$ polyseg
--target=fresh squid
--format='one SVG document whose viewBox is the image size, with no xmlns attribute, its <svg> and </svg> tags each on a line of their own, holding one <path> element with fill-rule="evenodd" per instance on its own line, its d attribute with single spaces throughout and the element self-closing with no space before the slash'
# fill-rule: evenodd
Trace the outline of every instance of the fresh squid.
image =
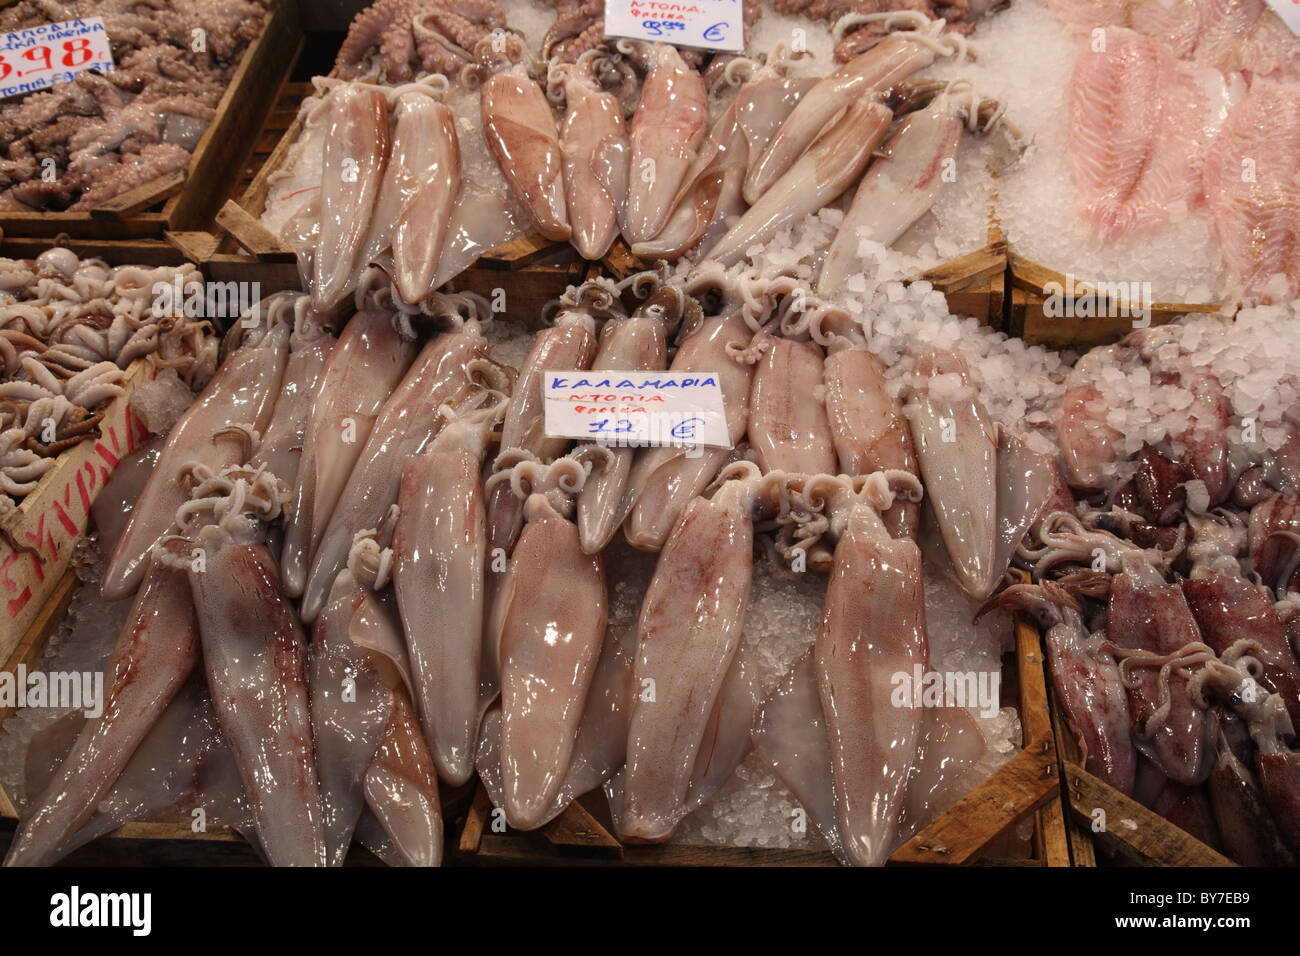
<svg viewBox="0 0 1300 956">
<path fill-rule="evenodd" d="M 1029 613 L 1046 631 L 1045 639 L 1050 674 L 1055 692 L 1089 772 L 1126 795 L 1134 794 L 1137 755 L 1132 738 L 1132 719 L 1125 684 L 1114 656 L 1104 648 L 1105 634 L 1089 635 L 1078 599 L 1065 586 L 1047 580 L 1038 585 L 1015 584 L 995 596 L 989 604 Z"/>
<path fill-rule="evenodd" d="M 385 90 L 361 85 L 341 85 L 331 93 L 324 108 L 327 112 L 319 205 L 320 224 L 312 259 L 312 306 L 321 313 L 335 306 L 345 297 L 349 280 L 353 277 L 372 219 L 390 153 L 389 105 Z"/>
<path fill-rule="evenodd" d="M 501 405 L 474 410 L 447 423 L 427 448 L 404 464 L 397 501 L 398 511 L 393 540 L 393 583 L 409 657 L 417 711 L 439 776 L 452 786 L 463 784 L 473 772 L 476 736 L 480 715 L 479 692 L 485 615 L 487 542 L 485 498 L 481 482 L 482 463 L 500 418 Z"/>
<path fill-rule="evenodd" d="M 626 515 L 625 534 L 629 543 L 640 549 L 656 551 L 662 547 L 692 499 L 703 492 L 732 454 L 731 449 L 658 447 L 639 450 L 628 478 L 622 509 Z M 728 436 L 733 445 L 744 437 L 748 425 L 750 396 L 754 371 L 753 365 L 742 359 L 754 334 L 738 303 L 727 301 L 720 314 L 707 317 L 696 331 L 686 336 L 669 366 L 674 371 L 714 372 L 718 374 L 726 413 Z"/>
<path fill-rule="evenodd" d="M 824 364 L 825 405 L 833 437 L 840 474 L 856 476 L 887 470 L 901 470 L 920 476 L 909 426 L 898 402 L 886 389 L 884 364 L 866 349 L 833 347 Z M 920 504 L 901 496 L 880 516 L 894 537 L 915 537 L 919 524 Z"/>
<path fill-rule="evenodd" d="M 137 588 L 147 569 L 149 550 L 169 531 L 178 509 L 188 500 L 188 490 L 182 482 L 182 470 L 195 462 L 214 470 L 243 462 L 245 436 L 230 427 L 243 426 L 264 435 L 271 420 L 287 360 L 292 325 L 285 319 L 285 299 L 269 306 L 264 317 L 259 310 L 241 320 L 242 343 L 224 362 L 197 400 L 185 412 L 173 428 L 106 569 L 101 591 L 108 601 L 125 597 Z M 256 315 L 260 320 L 255 327 L 242 326 Z"/>
<path fill-rule="evenodd" d="M 532 829 L 544 822 L 568 774 L 588 693 L 597 670 L 606 628 L 606 587 L 602 557 L 583 552 L 577 527 L 572 523 L 573 493 L 580 489 L 588 467 L 575 458 L 563 458 L 548 466 L 525 461 L 490 480 L 507 485 L 525 501 L 526 524 L 515 546 L 498 595 L 493 621 L 499 653 L 501 704 L 500 772 L 506 821 L 522 829 Z"/>
<path fill-rule="evenodd" d="M 837 539 L 813 661 L 829 747 L 836 822 L 845 857 L 855 865 L 883 864 L 897 837 L 921 733 L 921 709 L 915 701 L 897 702 L 894 675 L 929 668 L 920 550 L 912 540 L 892 538 L 878 515 L 892 505 L 894 496 L 885 473 L 863 478 L 812 477 L 799 490 L 803 504 L 793 514 L 819 513 L 828 533 Z M 921 489 L 913 475 L 894 473 L 916 497 Z"/>
<path fill-rule="evenodd" d="M 630 317 L 613 316 L 601 329 L 599 347 L 592 365 L 594 371 L 632 370 L 637 371 L 661 370 L 667 365 L 667 338 L 678 326 L 693 327 L 701 320 L 700 308 L 694 299 L 675 286 L 664 284 L 656 286 Z M 609 455 L 595 463 L 578 499 L 577 521 L 584 550 L 592 554 L 603 550 L 616 532 L 623 516 L 620 509 L 626 490 L 634 455 L 634 448 L 614 446 L 607 449 Z"/>
<path fill-rule="evenodd" d="M 779 48 L 761 66 L 741 57 L 729 62 L 723 76 L 726 82 L 735 83 L 748 70 L 749 74 L 704 140 L 675 200 L 672 214 L 661 232 L 653 238 L 631 246 L 632 253 L 644 259 L 676 259 L 698 245 L 706 248 L 713 245 L 747 207 L 741 194 L 746 173 L 803 94 L 817 81 L 810 77 L 795 78 L 784 75 L 788 62 Z"/>
<path fill-rule="evenodd" d="M 303 593 L 301 614 L 309 624 L 322 609 L 335 576 L 345 565 L 354 535 L 365 528 L 376 528 L 399 497 L 402 467 L 410 456 L 419 453 L 436 434 L 442 423 L 441 413 L 444 405 L 454 410 L 481 401 L 483 391 L 479 383 L 486 379 L 489 385 L 501 385 L 508 379 L 503 369 L 489 360 L 487 342 L 472 318 L 457 331 L 440 334 L 429 341 L 382 408 L 316 548 Z"/>
<path fill-rule="evenodd" d="M 831 425 L 824 405 L 817 396 L 823 382 L 824 356 L 816 344 L 764 333 L 753 345 L 763 352 L 757 363 L 750 392 L 747 437 L 756 462 L 764 472 L 803 472 L 811 474 L 830 474 L 835 472 L 837 463 Z"/>
<path fill-rule="evenodd" d="M 515 457 L 532 457 L 544 462 L 559 456 L 569 444 L 569 439 L 545 435 L 544 423 L 543 378 L 547 371 L 588 369 L 597 351 L 597 323 L 602 319 L 624 315 L 613 290 L 605 284 L 594 282 L 569 290 L 561 299 L 561 310 L 550 326 L 537 334 L 519 375 L 502 426 L 498 462 L 512 464 Z M 505 485 L 497 484 L 488 504 L 489 547 L 510 550 L 521 529 L 522 504 Z"/>
<path fill-rule="evenodd" d="M 310 298 L 303 295 L 294 298 L 294 329 L 289 341 L 289 352 L 274 410 L 251 465 L 266 464 L 270 471 L 291 486 L 296 483 L 309 413 L 327 360 L 336 344 L 336 339 L 322 323 L 320 317 L 310 310 Z"/>
<path fill-rule="evenodd" d="M 618 42 L 618 50 L 635 58 L 647 72 L 629 130 L 630 166 L 624 234 L 630 246 L 654 239 L 667 224 L 677 196 L 706 135 L 709 118 L 706 87 L 700 74 L 685 63 L 675 47 L 661 43 L 651 44 L 625 40 Z"/>
<path fill-rule="evenodd" d="M 328 865 L 342 865 L 364 805 L 364 779 L 392 710 L 391 693 L 378 662 L 350 637 L 353 619 L 374 596 L 356 583 L 351 574 L 345 571 L 336 578 L 328 603 L 313 625 L 307 668 L 313 736 L 321 794 L 322 828 Z"/>
<path fill-rule="evenodd" d="M 552 100 L 563 100 L 566 112 L 560 131 L 560 147 L 563 155 L 565 196 L 573 246 L 585 260 L 599 260 L 607 253 L 624 225 L 629 173 L 630 147 L 621 104 L 616 96 L 601 89 L 596 74 L 596 60 L 604 55 L 601 50 L 591 50 L 579 57 L 576 63 L 553 64 L 548 78 L 548 94 Z"/>
<path fill-rule="evenodd" d="M 976 598 L 987 598 L 997 583 L 997 433 L 972 384 L 966 363 L 957 353 L 936 351 L 919 359 L 916 371 L 919 381 L 910 390 L 903 410 L 910 423 L 919 467 L 952 564 L 962 588 Z"/>
<path fill-rule="evenodd" d="M 287 494 L 286 486 L 264 469 L 233 467 L 218 473 L 196 469 L 194 498 L 177 512 L 178 536 L 168 538 L 161 560 L 186 571 L 199 633 L 205 670 L 219 725 L 235 757 L 256 824 L 259 843 L 271 865 L 325 865 L 326 858 L 307 684 L 305 638 L 298 617 L 281 590 L 278 567 L 263 542 L 265 522 L 278 518 Z"/>
<path fill-rule="evenodd" d="M 841 117 L 812 143 L 761 195 L 721 239 L 704 254 L 728 266 L 740 261 L 749 247 L 767 242 L 782 229 L 821 209 L 845 191 L 860 175 L 870 161 L 873 151 L 885 136 L 893 117 L 891 110 L 876 99 L 862 98 L 849 103 Z M 800 104 L 806 103 L 813 95 L 811 91 Z"/>
<path fill-rule="evenodd" d="M 853 200 L 824 259 L 815 290 L 823 297 L 844 291 L 849 277 L 861 271 L 858 251 L 861 240 L 871 240 L 889 247 L 936 203 L 945 183 L 955 178 L 955 160 L 964 122 L 978 129 L 979 99 L 961 81 L 951 84 L 924 109 L 906 116 L 889 138 L 859 184 Z M 993 122 L 991 115 L 983 127 L 986 132 Z"/>
<path fill-rule="evenodd" d="M 391 278 L 398 297 L 407 304 L 419 304 L 435 287 L 433 282 L 460 186 L 461 157 L 453 112 L 442 100 L 447 88 L 445 78 L 439 87 L 423 83 L 401 87 L 391 93 L 394 122 L 390 158 L 376 199 L 368 241 L 355 269 L 363 269 L 372 262 L 379 262 Z"/>
<path fill-rule="evenodd" d="M 541 86 L 529 76 L 523 63 L 525 52 L 521 38 L 508 34 L 495 34 L 480 41 L 475 51 L 481 68 L 489 74 L 479 90 L 484 137 L 512 191 L 523 205 L 540 233 L 549 240 L 559 241 L 568 240 L 571 234 L 564 191 L 562 150 L 549 102 Z"/>
<path fill-rule="evenodd" d="M 841 66 L 808 90 L 773 137 L 756 164 L 750 167 L 744 186 L 744 198 L 752 207 L 810 150 L 817 140 L 846 108 L 863 114 L 865 104 L 917 71 L 931 65 L 938 55 L 965 56 L 966 46 L 962 37 L 938 36 L 943 24 L 911 13 L 892 13 L 879 16 L 893 22 L 907 22 L 917 28 L 891 34 L 862 54 Z"/>
<path fill-rule="evenodd" d="M 775 510 L 776 477 L 764 478 L 752 463 L 740 462 L 723 472 L 712 498 L 693 497 L 664 545 L 641 610 L 637 631 L 637 655 L 633 681 L 637 691 L 630 716 L 626 767 L 611 789 L 620 796 L 613 813 L 620 836 L 646 841 L 666 841 L 687 811 L 688 793 L 709 722 L 740 644 L 751 582 L 754 514 Z"/>
<path fill-rule="evenodd" d="M 1127 552 L 1122 559 L 1123 570 L 1111 580 L 1107 616 L 1108 643 L 1104 647 L 1121 661 L 1134 722 L 1135 743 L 1171 780 L 1191 787 L 1204 781 L 1213 768 L 1216 728 L 1204 708 L 1195 702 L 1188 690 L 1189 672 L 1201 658 L 1197 651 L 1205 646 L 1181 588 L 1171 583 L 1139 552 Z"/>
<path fill-rule="evenodd" d="M 292 597 L 301 596 L 313 555 L 348 478 L 367 441 L 378 412 L 409 365 L 416 348 L 396 331 L 390 312 L 366 308 L 347 322 L 321 373 L 304 429 L 302 454 L 285 525 L 281 564 L 286 593 Z"/>
<path fill-rule="evenodd" d="M 110 659 L 101 716 L 86 721 L 62 764 L 29 815 L 22 820 L 5 859 L 5 865 L 40 865 L 53 862 L 61 845 L 89 819 L 122 772 L 129 759 L 193 671 L 199 656 L 199 631 L 185 576 L 155 558 L 135 599 L 130 616 Z"/>
</svg>

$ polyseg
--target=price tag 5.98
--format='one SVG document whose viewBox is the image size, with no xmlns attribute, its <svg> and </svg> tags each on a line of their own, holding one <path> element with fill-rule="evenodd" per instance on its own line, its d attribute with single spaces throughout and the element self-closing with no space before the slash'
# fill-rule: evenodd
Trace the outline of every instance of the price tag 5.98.
<svg viewBox="0 0 1300 956">
<path fill-rule="evenodd" d="M 101 18 L 88 18 L 60 23 L 44 25 L 8 34 L 0 34 L 0 99 L 22 94 L 70 81 L 85 70 L 111 71 L 113 67 L 110 43 Z"/>
<path fill-rule="evenodd" d="M 605 0 L 605 33 L 611 36 L 666 43 L 678 46 L 737 52 L 744 50 L 743 8 L 741 0 Z"/>
</svg>

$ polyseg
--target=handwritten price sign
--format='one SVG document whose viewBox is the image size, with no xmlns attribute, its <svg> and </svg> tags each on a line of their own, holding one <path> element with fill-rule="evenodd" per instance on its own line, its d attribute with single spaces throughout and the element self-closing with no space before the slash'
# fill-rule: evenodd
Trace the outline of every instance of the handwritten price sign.
<svg viewBox="0 0 1300 956">
<path fill-rule="evenodd" d="M 678 46 L 737 52 L 744 50 L 742 0 L 622 0 L 607 0 L 605 7 L 605 31 L 607 35 L 656 42 L 664 42 Z"/>
<path fill-rule="evenodd" d="M 638 447 L 648 445 L 731 447 L 718 375 L 701 372 L 633 372 L 547 371 L 543 383 L 545 426 L 547 435 L 592 441 L 611 446 Z"/>
<path fill-rule="evenodd" d="M 88 18 L 54 24 L 43 25 L 13 33 L 0 34 L 0 100 L 70 81 L 85 70 L 112 71 L 113 63 L 109 40 L 101 18 Z"/>
</svg>

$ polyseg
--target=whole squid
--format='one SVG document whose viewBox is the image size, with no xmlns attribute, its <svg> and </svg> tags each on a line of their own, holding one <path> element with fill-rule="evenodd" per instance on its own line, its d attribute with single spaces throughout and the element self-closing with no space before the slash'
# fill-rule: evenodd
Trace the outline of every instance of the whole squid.
<svg viewBox="0 0 1300 956">
<path fill-rule="evenodd" d="M 310 288 L 314 309 L 323 312 L 338 304 L 346 294 L 349 282 L 354 276 L 371 223 L 390 154 L 390 124 L 387 92 L 377 87 L 347 84 L 338 86 L 326 100 L 326 128 L 323 140 L 322 178 L 318 204 L 320 227 L 315 239 Z"/>
<path fill-rule="evenodd" d="M 310 409 L 327 360 L 336 344 L 336 339 L 322 323 L 321 318 L 310 309 L 310 298 L 304 294 L 293 299 L 295 319 L 293 332 L 289 341 L 289 353 L 274 411 L 252 462 L 254 466 L 265 463 L 271 472 L 291 486 L 296 483 Z"/>
<path fill-rule="evenodd" d="M 197 469 L 194 496 L 176 515 L 181 535 L 167 539 L 170 548 L 160 557 L 172 566 L 186 570 L 201 643 L 203 660 L 217 720 L 235 758 L 256 825 L 260 845 L 271 865 L 325 865 L 326 858 L 307 684 L 305 636 L 296 613 L 282 592 L 278 566 L 262 541 L 265 522 L 278 518 L 288 489 L 264 468 L 231 467 L 216 473 Z"/>
<path fill-rule="evenodd" d="M 494 34 L 481 40 L 475 51 L 481 68 L 489 74 L 479 90 L 484 137 L 512 191 L 523 205 L 540 233 L 548 239 L 558 241 L 570 239 L 571 230 L 568 220 L 563 177 L 563 155 L 550 105 L 542 88 L 528 73 L 523 63 L 525 51 L 521 38 L 508 34 Z"/>
<path fill-rule="evenodd" d="M 609 283 L 596 281 L 567 291 L 561 298 L 561 310 L 549 327 L 538 332 L 518 377 L 502 426 L 498 462 L 512 464 L 516 456 L 532 457 L 545 462 L 559 456 L 569 444 L 569 439 L 545 435 L 543 381 L 546 371 L 588 369 L 597 351 L 597 324 L 601 319 L 623 316 L 622 307 Z M 501 548 L 508 552 L 519 534 L 522 518 L 522 504 L 505 485 L 497 484 L 488 502 L 489 548 Z"/>
<path fill-rule="evenodd" d="M 850 102 L 839 119 L 815 140 L 753 203 L 734 225 L 705 255 L 726 265 L 740 261 L 749 247 L 767 242 L 782 229 L 821 209 L 845 191 L 860 175 L 870 161 L 873 151 L 885 136 L 893 117 L 891 110 L 878 100 L 864 97 Z M 813 95 L 811 91 L 800 104 L 805 103 Z"/>
<path fill-rule="evenodd" d="M 861 348 L 833 347 L 824 364 L 825 407 L 834 441 L 840 474 L 855 476 L 886 470 L 903 470 L 919 477 L 919 469 L 908 423 L 903 416 L 900 403 L 886 389 L 884 364 L 870 352 Z M 920 504 L 901 496 L 880 516 L 894 537 L 915 537 L 919 524 Z"/>
<path fill-rule="evenodd" d="M 109 662 L 101 716 L 85 721 L 70 751 L 29 814 L 19 823 L 4 865 L 41 865 L 54 861 L 61 845 L 89 820 L 136 750 L 195 668 L 199 658 L 199 631 L 185 576 L 154 557 Z"/>
<path fill-rule="evenodd" d="M 262 311 L 260 307 L 241 320 L 242 343 L 228 356 L 195 402 L 186 410 L 172 430 L 105 570 L 101 591 L 107 600 L 120 599 L 135 590 L 146 572 L 149 551 L 169 530 L 181 505 L 188 501 L 188 490 L 182 482 L 181 471 L 194 462 L 215 470 L 244 461 L 246 435 L 228 430 L 233 426 L 242 426 L 265 434 L 272 417 L 287 361 L 292 324 L 287 320 L 287 300 L 282 298 Z M 243 325 L 257 317 L 256 326 Z"/>
<path fill-rule="evenodd" d="M 817 81 L 810 77 L 793 78 L 785 75 L 788 62 L 779 47 L 762 66 L 741 57 L 729 62 L 723 76 L 727 83 L 742 82 L 734 97 L 709 131 L 678 193 L 671 216 L 660 233 L 652 239 L 632 245 L 632 253 L 644 259 L 675 259 L 700 244 L 705 248 L 713 244 L 747 208 L 741 193 L 748 166 L 756 161 L 770 139 L 804 93 Z M 743 81 L 739 79 L 747 70 L 750 74 Z"/>
<path fill-rule="evenodd" d="M 589 50 L 573 64 L 553 63 L 548 78 L 548 94 L 552 100 L 562 99 L 565 106 L 565 117 L 560 130 L 560 147 L 563 155 L 565 195 L 573 245 L 584 259 L 599 260 L 607 253 L 624 224 L 628 184 L 630 146 L 621 104 L 614 94 L 602 90 L 597 79 L 596 60 L 606 54 L 598 50 Z"/>
<path fill-rule="evenodd" d="M 1021 583 L 1010 586 L 990 600 L 989 605 L 1028 612 L 1046 631 L 1046 647 L 1050 674 L 1057 697 L 1089 772 L 1124 794 L 1133 796 L 1137 759 L 1131 729 L 1133 724 L 1125 684 L 1114 656 L 1104 648 L 1105 634 L 1090 635 L 1083 619 L 1081 604 L 1066 586 L 1050 581 L 1035 585 Z"/>
<path fill-rule="evenodd" d="M 961 100 L 957 82 L 940 93 L 924 110 L 906 115 L 881 148 L 879 157 L 873 161 L 858 186 L 852 202 L 825 257 L 815 290 L 824 297 L 844 291 L 849 276 L 861 272 L 859 245 L 864 238 L 889 246 L 936 203 L 954 163 L 964 122 L 977 120 L 969 96 Z"/>
<path fill-rule="evenodd" d="M 435 75 L 440 84 L 418 83 L 401 87 L 390 94 L 394 123 L 390 156 L 378 194 L 366 246 L 354 269 L 361 270 L 373 262 L 380 262 L 392 279 L 398 297 L 407 304 L 417 304 L 435 288 L 433 282 L 461 181 L 461 156 L 453 112 L 442 100 L 448 87 L 445 78 Z"/>
<path fill-rule="evenodd" d="M 747 437 L 756 462 L 764 472 L 802 472 L 812 474 L 834 474 L 837 462 L 831 425 L 824 404 L 817 397 L 823 381 L 824 355 L 816 343 L 794 340 L 764 333 L 754 344 L 763 354 L 757 362 L 750 393 Z"/>
<path fill-rule="evenodd" d="M 482 463 L 503 410 L 499 404 L 470 412 L 447 423 L 424 451 L 405 462 L 397 499 L 398 511 L 393 540 L 393 584 L 410 662 L 417 712 L 439 776 L 453 786 L 463 784 L 473 772 L 476 735 L 480 716 L 479 691 L 484 630 L 487 546 L 485 498 L 481 481 Z"/>
<path fill-rule="evenodd" d="M 750 167 L 744 186 L 744 198 L 752 206 L 786 174 L 845 109 L 860 106 L 876 95 L 882 94 L 913 73 L 932 64 L 938 55 L 965 55 L 965 42 L 960 38 L 938 36 L 943 25 L 909 13 L 883 14 L 891 20 L 911 22 L 917 29 L 892 33 L 868 50 L 838 68 L 807 91 L 779 129 L 755 165 Z"/>
<path fill-rule="evenodd" d="M 659 551 L 691 500 L 703 492 L 731 455 L 731 449 L 655 447 L 638 450 L 627 482 L 622 509 L 626 517 L 625 534 L 630 544 L 644 550 Z M 719 377 L 727 421 L 728 436 L 733 445 L 744 437 L 748 423 L 750 396 L 754 371 L 753 365 L 743 359 L 754 334 L 738 303 L 727 301 L 720 314 L 705 318 L 697 330 L 685 336 L 670 366 L 671 371 L 715 372 Z"/>
<path fill-rule="evenodd" d="M 501 701 L 500 769 L 506 819 L 512 826 L 529 830 L 542 824 L 566 779 L 590 686 L 595 675 L 605 634 L 607 600 L 602 556 L 583 552 L 577 527 L 571 522 L 573 489 L 580 489 L 588 467 L 575 458 L 563 458 L 548 466 L 525 461 L 490 480 L 508 485 L 525 500 L 526 522 L 497 595 L 492 624 L 498 635 Z"/>
<path fill-rule="evenodd" d="M 752 576 L 754 513 L 775 510 L 776 481 L 762 476 L 754 464 L 740 461 L 723 472 L 712 498 L 693 497 L 665 543 L 643 603 L 637 630 L 637 653 L 633 682 L 637 690 L 630 715 L 626 767 L 613 789 L 622 804 L 613 810 L 620 836 L 645 841 L 666 841 L 685 814 L 689 789 L 711 716 L 740 644 Z"/>
<path fill-rule="evenodd" d="M 920 471 L 952 565 L 965 592 L 981 599 L 991 594 L 998 580 L 997 557 L 997 432 L 981 402 L 964 360 L 955 352 L 935 351 L 921 357 L 916 367 L 917 383 L 910 389 L 903 410 L 909 421 Z"/>
<path fill-rule="evenodd" d="M 369 437 L 378 412 L 409 365 L 415 353 L 414 345 L 399 334 L 388 311 L 367 308 L 353 316 L 344 327 L 321 373 L 304 428 L 302 455 L 285 525 L 281 564 L 286 593 L 293 597 L 301 596 L 313 555 L 346 482 Z"/>
<path fill-rule="evenodd" d="M 709 117 L 706 86 L 699 73 L 684 62 L 675 47 L 667 44 L 623 40 L 618 42 L 619 51 L 633 56 L 647 72 L 629 130 L 630 164 L 624 234 L 630 246 L 654 239 L 668 222 L 674 203 L 707 132 Z"/>
<path fill-rule="evenodd" d="M 1121 558 L 1123 570 L 1111 580 L 1107 615 L 1108 651 L 1116 655 L 1125 671 L 1139 670 L 1126 680 L 1134 723 L 1135 744 L 1156 763 L 1169 779 L 1191 787 L 1204 781 L 1213 768 L 1217 728 L 1203 707 L 1189 694 L 1187 669 L 1179 666 L 1181 657 L 1189 657 L 1188 668 L 1200 657 L 1201 635 L 1180 586 L 1166 582 L 1164 575 L 1140 552 L 1127 552 Z"/>
<path fill-rule="evenodd" d="M 612 316 L 601 329 L 599 347 L 592 365 L 594 371 L 630 370 L 635 371 L 662 370 L 667 364 L 667 338 L 680 324 L 690 328 L 700 321 L 701 314 L 697 302 L 674 285 L 657 285 L 630 317 Z M 633 461 L 634 448 L 614 446 L 607 449 L 609 454 L 595 464 L 578 498 L 577 521 L 584 550 L 592 554 L 603 550 L 616 532 L 622 517 L 621 507 Z"/>
<path fill-rule="evenodd" d="M 504 371 L 490 361 L 487 343 L 474 320 L 469 318 L 458 331 L 437 335 L 424 347 L 401 382 L 383 406 L 320 539 L 304 589 L 301 611 L 304 621 L 310 623 L 321 610 L 337 573 L 344 567 L 354 534 L 366 528 L 376 528 L 397 500 L 403 466 L 409 457 L 420 452 L 441 428 L 441 406 L 456 408 L 480 401 L 484 395 L 479 383 L 485 376 L 493 386 L 508 380 Z"/>
</svg>

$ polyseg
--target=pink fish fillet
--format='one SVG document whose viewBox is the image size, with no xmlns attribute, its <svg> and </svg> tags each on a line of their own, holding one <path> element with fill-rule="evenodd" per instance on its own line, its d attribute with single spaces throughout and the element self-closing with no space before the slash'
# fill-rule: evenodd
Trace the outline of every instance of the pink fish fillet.
<svg viewBox="0 0 1300 956">
<path fill-rule="evenodd" d="M 1232 110 L 1208 153 L 1203 175 L 1206 198 L 1214 220 L 1232 282 L 1245 294 L 1271 299 L 1292 299 L 1300 289 L 1300 185 L 1297 181 L 1297 158 L 1300 154 L 1300 88 L 1256 79 L 1248 96 Z"/>
<path fill-rule="evenodd" d="M 1125 28 L 1108 28 L 1104 50 L 1086 49 L 1078 58 L 1069 84 L 1069 141 L 1073 173 L 1081 213 L 1105 240 L 1120 237 L 1161 212 L 1139 191 L 1150 169 L 1171 160 L 1161 160 L 1166 110 L 1177 108 L 1169 93 L 1173 80 L 1172 58 L 1149 39 Z M 1170 174 L 1157 170 L 1157 179 L 1146 188 L 1155 193 Z"/>
</svg>

